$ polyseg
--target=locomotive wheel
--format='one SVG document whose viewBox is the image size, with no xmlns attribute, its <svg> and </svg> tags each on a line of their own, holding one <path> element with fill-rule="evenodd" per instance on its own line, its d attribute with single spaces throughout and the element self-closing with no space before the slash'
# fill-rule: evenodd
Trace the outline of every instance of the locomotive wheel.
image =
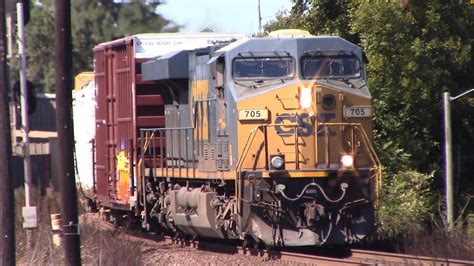
<svg viewBox="0 0 474 266">
<path fill-rule="evenodd" d="M 256 248 L 260 250 L 266 249 L 269 250 L 270 248 L 270 246 L 266 246 L 266 244 L 262 241 L 260 240 L 256 242 Z"/>
<path fill-rule="evenodd" d="M 133 220 L 131 215 L 122 215 L 122 227 L 126 229 L 134 229 L 134 227 Z"/>
<path fill-rule="evenodd" d="M 174 236 L 174 241 L 175 243 L 179 243 L 181 242 L 182 244 L 184 235 L 183 233 L 179 231 L 175 231 Z"/>
<path fill-rule="evenodd" d="M 245 248 L 251 249 L 255 248 L 256 244 L 255 239 L 254 241 L 253 237 L 248 234 L 247 233 L 244 237 L 242 244 L 242 247 Z"/>
</svg>

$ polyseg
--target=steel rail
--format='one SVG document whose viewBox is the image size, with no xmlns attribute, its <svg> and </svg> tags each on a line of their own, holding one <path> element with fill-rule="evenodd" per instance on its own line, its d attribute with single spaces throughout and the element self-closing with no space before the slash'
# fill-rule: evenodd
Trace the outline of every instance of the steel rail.
<svg viewBox="0 0 474 266">
<path fill-rule="evenodd" d="M 445 258 L 421 256 L 405 254 L 382 252 L 367 250 L 351 249 L 352 256 L 350 258 L 351 260 L 360 262 L 362 264 L 366 264 L 391 265 L 395 264 L 400 265 L 474 265 L 474 261 L 461 260 Z"/>
</svg>

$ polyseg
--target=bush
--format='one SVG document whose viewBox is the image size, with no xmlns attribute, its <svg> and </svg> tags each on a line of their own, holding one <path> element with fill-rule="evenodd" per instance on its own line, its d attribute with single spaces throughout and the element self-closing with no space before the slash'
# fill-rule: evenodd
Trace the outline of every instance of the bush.
<svg viewBox="0 0 474 266">
<path fill-rule="evenodd" d="M 382 238 L 396 238 L 404 235 L 408 232 L 418 231 L 422 229 L 424 224 L 430 217 L 430 215 L 433 211 L 433 194 L 430 190 L 430 186 L 433 175 L 427 175 L 412 171 L 406 171 L 394 175 L 392 178 L 385 182 L 382 189 L 380 201 L 379 216 L 380 224 L 379 233 Z"/>
</svg>

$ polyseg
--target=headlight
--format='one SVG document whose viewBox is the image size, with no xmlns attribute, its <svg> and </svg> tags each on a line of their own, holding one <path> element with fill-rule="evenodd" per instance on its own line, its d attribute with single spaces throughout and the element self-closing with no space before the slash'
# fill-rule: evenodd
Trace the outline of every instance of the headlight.
<svg viewBox="0 0 474 266">
<path fill-rule="evenodd" d="M 345 154 L 341 156 L 341 160 L 340 161 L 343 167 L 350 168 L 348 167 L 353 167 L 354 160 L 353 156 L 348 154 Z"/>
<path fill-rule="evenodd" d="M 272 156 L 270 160 L 271 166 L 273 169 L 278 170 L 282 170 L 284 169 L 285 159 L 284 161 L 284 156 L 276 155 L 278 156 Z"/>
<path fill-rule="evenodd" d="M 312 88 L 302 87 L 301 86 L 299 93 L 299 97 L 300 107 L 303 109 L 307 109 L 311 108 L 312 102 Z"/>
</svg>

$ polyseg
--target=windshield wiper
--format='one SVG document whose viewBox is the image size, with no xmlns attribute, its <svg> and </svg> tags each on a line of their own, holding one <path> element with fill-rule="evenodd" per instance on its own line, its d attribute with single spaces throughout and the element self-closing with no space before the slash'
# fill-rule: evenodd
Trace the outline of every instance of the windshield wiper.
<svg viewBox="0 0 474 266">
<path fill-rule="evenodd" d="M 327 77 L 325 78 L 326 82 L 330 83 L 331 80 L 336 80 L 341 81 L 348 85 L 352 88 L 356 88 L 355 87 L 354 83 L 351 82 L 349 78 L 345 77 Z"/>
<path fill-rule="evenodd" d="M 355 87 L 353 83 L 351 82 L 350 82 L 349 78 L 336 78 L 334 79 L 340 80 L 345 83 L 345 84 L 350 85 L 351 88 L 354 88 Z"/>
<path fill-rule="evenodd" d="M 258 88 L 264 86 L 274 85 L 280 83 L 284 83 L 285 81 L 285 79 L 281 78 L 276 78 L 274 79 L 270 79 L 262 80 L 264 79 L 255 80 L 254 83 L 253 88 Z"/>
<path fill-rule="evenodd" d="M 239 82 L 236 80 L 234 80 L 234 84 L 242 86 L 248 88 L 254 88 L 254 85 L 247 85 L 243 83 Z"/>
</svg>

